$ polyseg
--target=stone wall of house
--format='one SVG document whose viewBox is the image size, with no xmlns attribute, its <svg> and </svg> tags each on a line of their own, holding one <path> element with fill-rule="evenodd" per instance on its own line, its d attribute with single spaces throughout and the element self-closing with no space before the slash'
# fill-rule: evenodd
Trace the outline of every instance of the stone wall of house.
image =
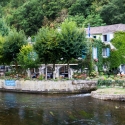
<svg viewBox="0 0 125 125">
<path fill-rule="evenodd" d="M 96 87 L 97 81 L 81 80 L 75 80 L 59 81 L 41 81 L 31 80 L 27 80 L 23 81 L 25 80 L 20 81 L 20 80 L 13 81 L 13 84 L 12 82 L 8 80 L 7 82 L 4 80 L 0 80 L 0 89 L 1 91 L 5 91 L 22 92 L 39 93 L 82 93 L 91 92 L 91 91 L 96 89 Z"/>
</svg>

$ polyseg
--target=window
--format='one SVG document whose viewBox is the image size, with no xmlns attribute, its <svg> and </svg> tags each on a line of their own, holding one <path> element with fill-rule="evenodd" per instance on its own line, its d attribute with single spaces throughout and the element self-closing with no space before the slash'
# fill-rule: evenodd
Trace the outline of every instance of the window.
<svg viewBox="0 0 125 125">
<path fill-rule="evenodd" d="M 102 52 L 102 56 L 105 57 L 109 57 L 110 50 L 108 49 L 110 48 L 103 48 Z"/>
<path fill-rule="evenodd" d="M 103 41 L 107 41 L 107 35 L 103 35 Z"/>
<path fill-rule="evenodd" d="M 97 59 L 97 48 L 93 47 L 93 59 Z"/>
</svg>

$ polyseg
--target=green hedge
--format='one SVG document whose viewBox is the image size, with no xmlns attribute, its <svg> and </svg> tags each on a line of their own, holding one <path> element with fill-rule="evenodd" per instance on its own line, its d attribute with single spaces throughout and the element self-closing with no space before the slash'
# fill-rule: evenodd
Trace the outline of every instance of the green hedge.
<svg viewBox="0 0 125 125">
<path fill-rule="evenodd" d="M 112 86 L 110 85 L 115 86 L 123 86 L 123 83 L 125 83 L 125 80 L 105 80 L 99 79 L 98 82 L 98 84 L 96 85 L 101 86 Z"/>
</svg>

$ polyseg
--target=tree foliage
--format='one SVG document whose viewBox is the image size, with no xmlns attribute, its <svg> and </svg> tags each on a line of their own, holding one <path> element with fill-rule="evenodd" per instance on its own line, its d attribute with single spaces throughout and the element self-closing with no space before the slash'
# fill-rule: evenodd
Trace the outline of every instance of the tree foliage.
<svg viewBox="0 0 125 125">
<path fill-rule="evenodd" d="M 90 12 L 91 1 L 90 3 L 91 0 L 88 1 L 84 0 L 76 0 L 76 2 L 72 4 L 72 5 L 69 9 L 69 13 L 70 15 L 74 15 L 81 14 L 86 17 L 89 13 L 90 15 L 91 10 Z"/>
<path fill-rule="evenodd" d="M 52 63 L 53 65 L 53 73 L 55 70 L 55 63 L 57 63 L 57 62 L 60 58 L 60 52 L 59 39 L 57 30 L 56 30 L 52 28 L 46 27 L 44 27 L 40 29 L 36 37 L 36 42 L 34 46 L 35 51 L 36 51 L 39 56 L 41 63 L 44 63 L 46 66 L 48 63 Z M 47 69 L 46 71 L 46 80 L 47 78 Z"/>
<path fill-rule="evenodd" d="M 18 32 L 14 29 L 15 30 L 11 30 L 8 35 L 8 36 L 5 37 L 5 41 L 3 45 L 3 55 L 5 59 L 5 61 L 9 63 L 15 60 L 16 62 L 17 56 L 17 55 L 19 52 L 21 48 L 25 43 L 26 45 L 26 38 L 24 32 L 20 31 Z"/>
<path fill-rule="evenodd" d="M 3 46 L 5 39 L 3 36 L 0 36 L 0 62 L 1 64 L 4 63 L 3 50 Z"/>
<path fill-rule="evenodd" d="M 119 31 L 121 32 L 116 32 L 113 39 L 112 38 L 112 43 L 116 48 L 117 50 L 116 51 L 112 51 L 111 53 L 110 62 L 110 67 L 113 68 L 118 67 L 122 64 L 125 64 L 125 32 Z"/>
<path fill-rule="evenodd" d="M 110 0 L 112 1 L 108 4 L 104 5 L 101 11 L 101 14 L 102 18 L 106 24 L 114 24 L 121 23 L 125 23 L 125 0 Z"/>
<path fill-rule="evenodd" d="M 19 52 L 17 57 L 18 63 L 19 64 L 20 64 L 23 69 L 34 68 L 38 66 L 38 57 L 34 51 L 33 48 L 33 46 L 28 44 L 29 45 L 23 45 L 20 50 L 20 52 Z"/>
<path fill-rule="evenodd" d="M 85 48 L 86 50 L 86 41 L 84 29 L 79 29 L 76 24 L 76 23 L 72 21 L 64 20 L 66 21 L 62 23 L 60 28 L 61 28 L 60 34 L 61 38 L 60 44 L 61 50 L 60 48 L 61 54 L 63 59 L 67 61 L 68 64 L 69 62 L 72 58 L 76 59 L 80 57 L 82 57 L 82 52 Z"/>
<path fill-rule="evenodd" d="M 6 0 L 4 1 L 2 0 L 0 5 L 1 14 L 0 16 L 5 18 L 5 19 L 9 25 L 9 27 L 13 27 L 13 26 L 19 30 L 24 30 L 27 36 L 35 35 L 39 29 L 43 26 L 47 25 L 48 26 L 52 23 L 56 24 L 61 23 L 68 17 L 77 22 L 78 26 L 80 26 L 80 28 L 83 24 L 86 28 L 89 22 L 91 26 L 98 26 L 108 24 L 125 23 L 125 5 L 124 0 L 88 0 L 90 1 L 82 0 L 54 0 L 17 0 Z"/>
<path fill-rule="evenodd" d="M 4 36 L 8 35 L 8 33 L 10 29 L 7 25 L 4 18 L 0 18 L 0 35 Z"/>
<path fill-rule="evenodd" d="M 25 30 L 23 31 L 27 34 L 26 35 L 30 36 L 36 34 L 36 33 L 41 26 L 42 26 L 42 22 L 44 17 L 42 9 L 42 5 L 36 0 L 31 0 L 33 1 L 27 2 L 14 11 L 13 12 L 11 18 L 9 18 L 10 24 L 11 25 L 12 25 L 18 30 Z"/>
<path fill-rule="evenodd" d="M 45 64 L 55 62 L 58 60 L 59 56 L 59 50 L 58 35 L 57 31 L 51 28 L 47 27 L 44 27 L 40 29 L 36 37 L 36 42 L 34 46 L 35 51 L 38 53 L 39 57 L 41 62 Z"/>
</svg>

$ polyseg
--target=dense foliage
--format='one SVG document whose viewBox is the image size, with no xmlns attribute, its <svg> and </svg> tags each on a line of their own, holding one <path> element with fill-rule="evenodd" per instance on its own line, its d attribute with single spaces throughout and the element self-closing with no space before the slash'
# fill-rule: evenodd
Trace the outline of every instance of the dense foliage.
<svg viewBox="0 0 125 125">
<path fill-rule="evenodd" d="M 67 18 L 69 18 L 77 23 L 80 28 L 83 24 L 86 28 L 89 22 L 91 26 L 97 26 L 109 24 L 120 23 L 125 23 L 125 4 L 124 0 L 88 0 L 90 1 L 82 0 L 50 0 L 22 0 L 1 0 L 0 3 L 0 12 L 1 10 L 0 18 L 4 20 L 6 25 L 10 27 L 14 27 L 18 30 L 24 30 L 27 36 L 35 35 L 37 32 L 42 26 L 54 24 L 54 26 L 57 26 Z"/>
<path fill-rule="evenodd" d="M 42 5 L 37 2 L 39 1 L 33 0 L 29 2 L 27 2 L 21 6 L 16 9 L 16 12 L 15 9 L 12 13 L 12 15 L 9 19 L 10 25 L 14 26 L 14 27 L 18 29 L 16 30 L 24 30 L 25 33 L 30 36 L 36 33 L 38 30 L 42 25 L 43 20 L 44 16 L 42 9 Z"/>
<path fill-rule="evenodd" d="M 97 65 L 99 73 L 100 71 L 101 73 L 103 64 L 102 50 L 103 45 L 101 44 L 103 44 L 101 40 L 93 39 L 92 41 L 92 45 L 93 47 L 97 47 L 97 52 L 98 58 L 97 56 L 98 60 L 96 63 L 94 60 L 95 65 Z"/>
<path fill-rule="evenodd" d="M 120 32 L 116 32 L 113 39 L 112 40 L 113 45 L 116 47 L 117 51 L 113 51 L 111 52 L 110 61 L 109 59 L 110 63 L 110 67 L 113 68 L 117 67 L 121 64 L 125 64 L 125 32 L 119 31 Z"/>
<path fill-rule="evenodd" d="M 21 48 L 19 53 L 17 57 L 18 64 L 24 69 L 28 69 L 30 66 L 30 68 L 34 68 L 38 66 L 39 62 L 38 64 L 38 57 L 36 53 L 34 52 L 33 47 L 33 46 L 29 44 L 27 45 L 23 45 Z"/>
<path fill-rule="evenodd" d="M 17 55 L 19 52 L 22 46 L 26 44 L 26 39 L 25 35 L 23 31 L 18 32 L 14 29 L 15 30 L 11 30 L 8 35 L 5 39 L 5 42 L 3 44 L 3 49 L 2 54 L 4 57 L 4 62 L 9 63 L 13 61 L 16 63 L 17 62 L 16 58 L 17 60 Z"/>
</svg>

